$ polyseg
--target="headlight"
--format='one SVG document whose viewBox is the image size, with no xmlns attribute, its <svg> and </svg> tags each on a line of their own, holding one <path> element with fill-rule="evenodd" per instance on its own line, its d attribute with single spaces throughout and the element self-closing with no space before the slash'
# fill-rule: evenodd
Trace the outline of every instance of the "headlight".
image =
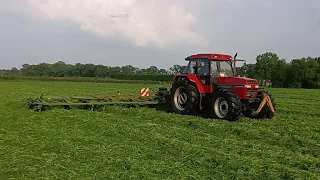
<svg viewBox="0 0 320 180">
<path fill-rule="evenodd" d="M 259 88 L 259 85 L 252 85 L 248 84 L 243 86 L 246 88 Z"/>
</svg>

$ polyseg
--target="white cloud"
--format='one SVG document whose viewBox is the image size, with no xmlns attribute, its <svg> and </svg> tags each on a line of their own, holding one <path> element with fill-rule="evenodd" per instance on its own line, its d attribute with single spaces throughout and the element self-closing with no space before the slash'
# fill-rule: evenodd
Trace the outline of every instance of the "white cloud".
<svg viewBox="0 0 320 180">
<path fill-rule="evenodd" d="M 196 32 L 191 29 L 197 24 L 197 18 L 192 14 L 188 12 L 182 4 L 176 4 L 171 1 L 149 0 L 26 0 L 42 17 L 55 20 L 56 19 L 69 20 L 80 24 L 82 29 L 88 31 L 92 32 L 107 38 L 114 37 L 128 39 L 138 46 L 143 46 L 154 45 L 160 47 L 164 47 L 176 44 L 190 44 L 197 45 L 206 43 L 204 39 Z"/>
</svg>

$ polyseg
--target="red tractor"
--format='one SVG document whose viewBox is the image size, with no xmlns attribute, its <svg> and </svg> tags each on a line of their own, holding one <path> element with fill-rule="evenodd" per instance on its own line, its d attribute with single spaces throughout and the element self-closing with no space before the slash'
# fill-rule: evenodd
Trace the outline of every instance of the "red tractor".
<svg viewBox="0 0 320 180">
<path fill-rule="evenodd" d="M 175 113 L 187 115 L 194 115 L 203 112 L 210 118 L 227 120 L 232 121 L 237 121 L 240 117 L 245 116 L 251 118 L 256 118 L 260 119 L 267 118 L 272 119 L 275 114 L 275 104 L 273 96 L 266 91 L 259 87 L 258 80 L 242 77 L 236 73 L 236 61 L 245 61 L 236 59 L 237 54 L 233 57 L 229 55 L 221 54 L 198 54 L 187 57 L 185 60 L 189 62 L 183 73 L 174 75 L 172 87 L 170 90 L 170 99 L 172 107 Z"/>
</svg>

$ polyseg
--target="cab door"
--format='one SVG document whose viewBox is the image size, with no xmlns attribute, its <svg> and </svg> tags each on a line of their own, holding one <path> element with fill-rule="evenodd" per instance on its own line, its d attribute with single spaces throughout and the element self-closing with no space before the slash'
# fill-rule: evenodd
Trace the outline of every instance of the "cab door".
<svg viewBox="0 0 320 180">
<path fill-rule="evenodd" d="M 197 66 L 197 72 L 196 70 L 195 74 L 199 80 L 200 80 L 203 85 L 209 85 L 211 84 L 210 80 L 211 72 L 211 60 L 209 59 L 201 59 L 197 61 L 197 63 L 196 68 Z"/>
</svg>

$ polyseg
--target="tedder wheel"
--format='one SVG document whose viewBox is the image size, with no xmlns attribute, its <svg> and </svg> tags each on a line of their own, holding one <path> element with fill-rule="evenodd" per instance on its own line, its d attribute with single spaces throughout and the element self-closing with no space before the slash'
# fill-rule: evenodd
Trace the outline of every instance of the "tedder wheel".
<svg viewBox="0 0 320 180">
<path fill-rule="evenodd" d="M 213 94 L 210 101 L 208 110 L 208 114 L 210 118 L 227 120 L 230 121 L 235 121 L 239 120 L 242 114 L 241 103 L 239 96 L 235 93 L 231 91 L 225 90 L 219 90 L 214 92 L 213 93 Z"/>
<path fill-rule="evenodd" d="M 190 81 L 183 79 L 178 79 L 178 80 L 174 82 L 170 91 L 171 91 L 171 99 L 170 97 L 172 107 L 175 113 L 186 115 L 194 115 L 198 113 L 199 111 L 199 100 L 200 100 L 198 91 L 197 87 L 193 85 Z"/>
</svg>

